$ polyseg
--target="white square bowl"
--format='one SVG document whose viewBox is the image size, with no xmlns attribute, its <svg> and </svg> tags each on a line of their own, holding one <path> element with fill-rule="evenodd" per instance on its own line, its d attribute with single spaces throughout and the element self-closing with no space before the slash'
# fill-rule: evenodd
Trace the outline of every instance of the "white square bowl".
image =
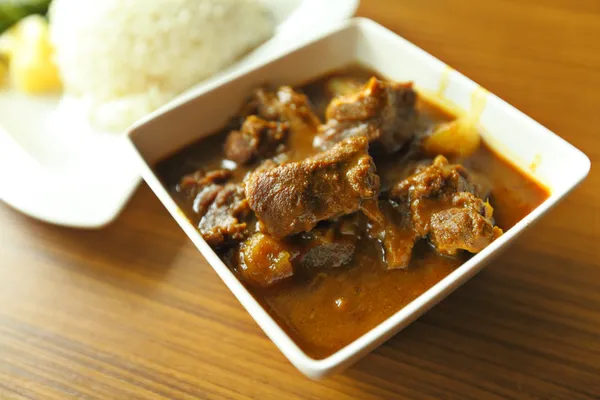
<svg viewBox="0 0 600 400">
<path fill-rule="evenodd" d="M 586 177 L 591 163 L 583 153 L 513 107 L 414 45 L 370 20 L 356 19 L 347 22 L 316 39 L 288 50 L 270 60 L 227 77 L 200 92 L 191 93 L 138 123 L 129 133 L 133 156 L 138 159 L 144 179 L 236 297 L 287 358 L 305 375 L 317 379 L 345 368 L 401 330 L 470 278 L 528 227 L 545 213 Z M 356 340 L 325 359 L 315 360 L 306 355 L 255 299 L 208 245 L 173 200 L 154 172 L 153 167 L 157 162 L 196 140 L 216 132 L 235 114 L 252 89 L 262 84 L 301 84 L 326 73 L 356 63 L 361 64 L 392 80 L 414 82 L 418 90 L 438 93 L 461 109 L 484 106 L 480 119 L 484 141 L 514 164 L 550 189 L 551 196 L 501 237 L 447 276 L 409 304 Z"/>
</svg>

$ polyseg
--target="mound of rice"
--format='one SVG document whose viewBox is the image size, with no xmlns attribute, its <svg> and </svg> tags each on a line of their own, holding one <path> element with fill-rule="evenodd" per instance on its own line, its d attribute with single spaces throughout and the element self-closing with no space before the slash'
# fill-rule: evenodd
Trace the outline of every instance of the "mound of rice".
<svg viewBox="0 0 600 400">
<path fill-rule="evenodd" d="M 53 0 L 50 11 L 50 35 L 56 54 L 56 60 L 66 92 L 81 98 L 89 108 L 89 117 L 93 124 L 106 130 L 121 131 L 140 118 L 164 104 L 178 94 L 229 65 L 245 53 L 273 35 L 274 23 L 266 10 L 255 0 Z"/>
</svg>

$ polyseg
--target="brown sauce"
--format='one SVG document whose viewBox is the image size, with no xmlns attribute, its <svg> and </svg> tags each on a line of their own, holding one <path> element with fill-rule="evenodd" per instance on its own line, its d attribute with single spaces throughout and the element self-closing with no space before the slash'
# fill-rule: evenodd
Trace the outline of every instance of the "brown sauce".
<svg viewBox="0 0 600 400">
<path fill-rule="evenodd" d="M 248 284 L 248 289 L 309 356 L 318 359 L 325 358 L 353 341 L 395 313 L 434 285 L 468 259 L 471 255 L 465 252 L 456 257 L 441 256 L 425 241 L 419 242 L 414 250 L 412 260 L 407 269 L 387 270 L 379 248 L 371 240 L 361 239 L 351 262 L 339 268 L 322 270 L 302 270 L 271 288 L 258 288 Z M 483 144 L 477 152 L 461 162 L 467 168 L 486 177 L 492 185 L 490 198 L 496 224 L 505 231 L 509 229 L 545 200 L 549 196 L 549 192 Z M 158 173 L 182 209 L 193 223 L 198 223 L 190 201 L 173 189 L 181 177 L 200 168 L 207 170 L 221 168 L 224 156 L 221 150 L 228 129 L 189 146 L 157 166 Z M 306 94 L 314 105 L 316 114 L 323 120 L 324 110 L 331 99 L 324 89 L 326 82 L 333 76 L 350 76 L 364 82 L 374 73 L 362 69 L 352 68 L 322 78 L 297 89 Z M 452 120 L 457 117 L 420 97 L 417 107 L 421 115 L 433 123 Z M 296 160 L 318 152 L 311 145 L 312 140 L 301 140 L 293 144 Z M 388 164 L 396 164 L 401 157 L 396 155 L 376 162 L 378 173 L 382 174 L 382 180 L 386 180 Z M 235 269 L 235 248 L 219 252 L 226 263 Z M 240 182 L 253 167 L 236 167 L 233 180 Z M 399 168 L 389 168 L 392 174 Z"/>
</svg>

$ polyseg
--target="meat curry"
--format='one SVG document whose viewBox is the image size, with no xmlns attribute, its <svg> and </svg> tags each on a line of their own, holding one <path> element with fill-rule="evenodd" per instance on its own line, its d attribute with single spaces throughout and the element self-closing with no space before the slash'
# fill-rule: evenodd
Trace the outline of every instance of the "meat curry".
<svg viewBox="0 0 600 400">
<path fill-rule="evenodd" d="M 495 240 L 549 196 L 547 191 L 481 143 L 475 125 L 418 94 L 410 83 L 389 82 L 364 69 L 354 68 L 337 72 L 300 87 L 258 88 L 224 130 L 192 145 L 157 165 L 158 172 L 177 202 L 208 243 L 305 352 L 316 359 L 327 357 L 382 322 Z"/>
</svg>

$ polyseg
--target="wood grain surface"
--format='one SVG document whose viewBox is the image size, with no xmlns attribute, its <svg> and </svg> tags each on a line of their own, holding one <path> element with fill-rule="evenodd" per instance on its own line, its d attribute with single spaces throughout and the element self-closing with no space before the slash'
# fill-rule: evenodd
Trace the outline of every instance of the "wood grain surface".
<svg viewBox="0 0 600 400">
<path fill-rule="evenodd" d="M 512 249 L 425 316 L 344 373 L 320 382 L 309 381 L 293 368 L 247 314 L 144 184 L 124 212 L 111 226 L 95 232 L 54 227 L 31 219 L 0 204 L 0 399 L 536 399 L 600 399 L 600 175 L 594 165 L 587 181 L 529 232 Z M 600 162 L 600 8 L 599 0 L 422 0 L 364 0 L 358 14 L 379 21 L 519 108 L 587 153 L 593 164 Z"/>
</svg>

